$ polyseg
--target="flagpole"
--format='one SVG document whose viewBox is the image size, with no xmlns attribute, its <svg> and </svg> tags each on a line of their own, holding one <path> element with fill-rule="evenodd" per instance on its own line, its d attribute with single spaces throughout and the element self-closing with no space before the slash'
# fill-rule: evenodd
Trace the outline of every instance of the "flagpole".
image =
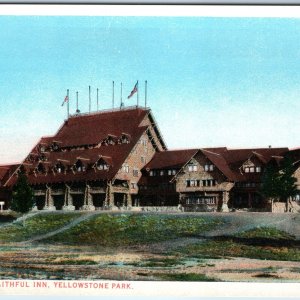
<svg viewBox="0 0 300 300">
<path fill-rule="evenodd" d="M 69 89 L 67 89 L 67 100 L 68 98 L 67 105 L 67 116 L 69 119 L 69 99 L 70 101 L 69 96 Z"/>
<path fill-rule="evenodd" d="M 89 114 L 91 111 L 91 86 L 89 86 Z"/>
<path fill-rule="evenodd" d="M 114 110 L 114 81 L 112 81 L 112 107 Z"/>
<path fill-rule="evenodd" d="M 120 110 L 123 106 L 122 95 L 122 81 L 121 83 L 121 95 L 120 93 L 121 97 L 121 100 L 120 98 L 121 103 L 120 106 Z"/>
<path fill-rule="evenodd" d="M 98 103 L 99 105 L 98 95 L 99 89 L 97 87 L 97 111 L 99 110 L 99 106 Z"/>
<path fill-rule="evenodd" d="M 145 82 L 145 109 L 147 106 L 147 79 Z"/>
<path fill-rule="evenodd" d="M 79 113 L 78 104 L 78 90 L 76 93 L 76 113 Z"/>
<path fill-rule="evenodd" d="M 137 108 L 139 105 L 139 93 L 138 80 L 137 81 Z"/>
</svg>

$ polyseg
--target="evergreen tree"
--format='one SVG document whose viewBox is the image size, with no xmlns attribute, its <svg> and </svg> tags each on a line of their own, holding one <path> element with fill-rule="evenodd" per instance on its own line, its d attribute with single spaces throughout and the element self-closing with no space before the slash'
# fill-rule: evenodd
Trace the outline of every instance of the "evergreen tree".
<svg viewBox="0 0 300 300">
<path fill-rule="evenodd" d="M 289 198 L 297 194 L 297 190 L 296 179 L 293 175 L 294 173 L 293 160 L 289 157 L 285 157 L 281 162 L 280 166 L 276 166 L 275 163 L 271 163 L 267 166 L 263 175 L 262 180 L 261 192 L 265 197 L 273 200 L 278 201 L 286 202 L 288 209 L 288 202 Z"/>
<path fill-rule="evenodd" d="M 274 163 L 271 163 L 266 166 L 262 177 L 261 194 L 265 197 L 274 200 L 278 199 L 279 195 L 280 185 L 279 175 L 278 168 Z"/>
<path fill-rule="evenodd" d="M 279 178 L 280 184 L 279 195 L 278 195 L 281 201 L 287 202 L 289 198 L 290 197 L 295 196 L 297 193 L 297 184 L 296 186 L 297 179 L 293 176 L 294 172 L 293 162 L 291 158 L 287 156 L 283 160 L 280 166 Z"/>
<path fill-rule="evenodd" d="M 18 179 L 16 183 L 13 188 L 12 195 L 11 209 L 17 212 L 25 213 L 31 210 L 34 205 L 33 194 L 33 192 L 31 188 L 28 183 L 27 178 L 24 172 L 20 172 L 18 176 Z"/>
</svg>

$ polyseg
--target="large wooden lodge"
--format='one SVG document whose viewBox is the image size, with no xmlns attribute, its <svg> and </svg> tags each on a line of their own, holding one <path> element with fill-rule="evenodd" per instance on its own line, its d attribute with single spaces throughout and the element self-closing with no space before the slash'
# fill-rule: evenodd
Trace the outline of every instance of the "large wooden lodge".
<svg viewBox="0 0 300 300">
<path fill-rule="evenodd" d="M 300 211 L 300 149 L 291 151 L 287 148 L 229 149 L 225 147 L 178 150 L 168 150 L 150 109 L 138 107 L 130 107 L 87 114 L 79 114 L 69 117 L 54 136 L 42 137 L 21 164 L 0 166 L 0 201 L 5 202 L 4 208 L 8 209 L 12 188 L 20 171 L 25 172 L 34 191 L 36 205 L 35 210 L 80 210 L 113 209 L 140 210 L 181 209 L 187 211 L 226 211 L 240 209 L 254 211 Z M 290 200 L 288 206 L 278 203 L 273 203 L 263 198 L 259 192 L 263 170 L 268 163 L 282 159 L 287 153 L 292 154 L 299 192 L 297 196 Z"/>
</svg>

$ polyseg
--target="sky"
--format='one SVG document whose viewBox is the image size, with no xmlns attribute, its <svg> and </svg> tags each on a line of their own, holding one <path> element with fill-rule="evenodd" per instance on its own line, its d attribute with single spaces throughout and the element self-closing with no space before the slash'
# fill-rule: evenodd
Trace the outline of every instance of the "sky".
<svg viewBox="0 0 300 300">
<path fill-rule="evenodd" d="M 79 109 L 83 112 L 89 112 L 88 87 L 91 85 L 92 111 L 96 111 L 96 89 L 99 88 L 99 110 L 112 108 L 112 81 L 115 81 L 115 107 L 120 106 L 120 84 L 123 83 L 123 101 L 126 106 L 137 105 L 136 96 L 126 99 L 138 79 L 139 81 L 139 104 L 144 106 L 144 80 L 148 81 L 147 104 L 151 109 L 169 149 L 173 149 L 226 146 L 230 148 L 265 147 L 283 147 L 295 148 L 300 146 L 300 46 L 300 18 L 229 18 L 187 17 L 147 17 L 7 16 L 1 15 L 0 23 L 0 164 L 19 162 L 24 159 L 41 137 L 55 134 L 67 116 L 66 106 L 61 106 L 66 94 L 66 89 L 70 89 L 70 113 L 76 113 L 76 91 L 79 91 Z"/>
</svg>

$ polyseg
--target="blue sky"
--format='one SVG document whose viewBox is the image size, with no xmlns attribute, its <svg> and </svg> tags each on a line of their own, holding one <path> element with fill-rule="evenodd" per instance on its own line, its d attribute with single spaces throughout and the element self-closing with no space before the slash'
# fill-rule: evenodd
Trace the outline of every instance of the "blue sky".
<svg viewBox="0 0 300 300">
<path fill-rule="evenodd" d="M 148 80 L 148 104 L 151 108 L 169 148 L 180 148 L 226 146 L 232 148 L 279 146 L 300 147 L 300 120 L 299 116 L 300 106 L 300 19 L 268 18 L 215 18 L 193 17 L 62 17 L 0 16 L 0 112 L 0 164 L 22 160 L 42 135 L 53 135 L 66 117 L 66 107 L 60 106 L 69 88 L 71 113 L 75 112 L 75 94 L 79 91 L 79 105 L 82 112 L 88 112 L 88 85 L 92 87 L 92 110 L 96 110 L 96 89 L 99 88 L 100 108 L 111 108 L 112 80 L 115 80 L 115 104 L 120 105 L 120 82 L 123 82 L 123 98 L 126 105 L 136 105 L 136 98 L 126 99 L 138 78 L 140 104 L 144 104 L 144 81 Z"/>
</svg>

